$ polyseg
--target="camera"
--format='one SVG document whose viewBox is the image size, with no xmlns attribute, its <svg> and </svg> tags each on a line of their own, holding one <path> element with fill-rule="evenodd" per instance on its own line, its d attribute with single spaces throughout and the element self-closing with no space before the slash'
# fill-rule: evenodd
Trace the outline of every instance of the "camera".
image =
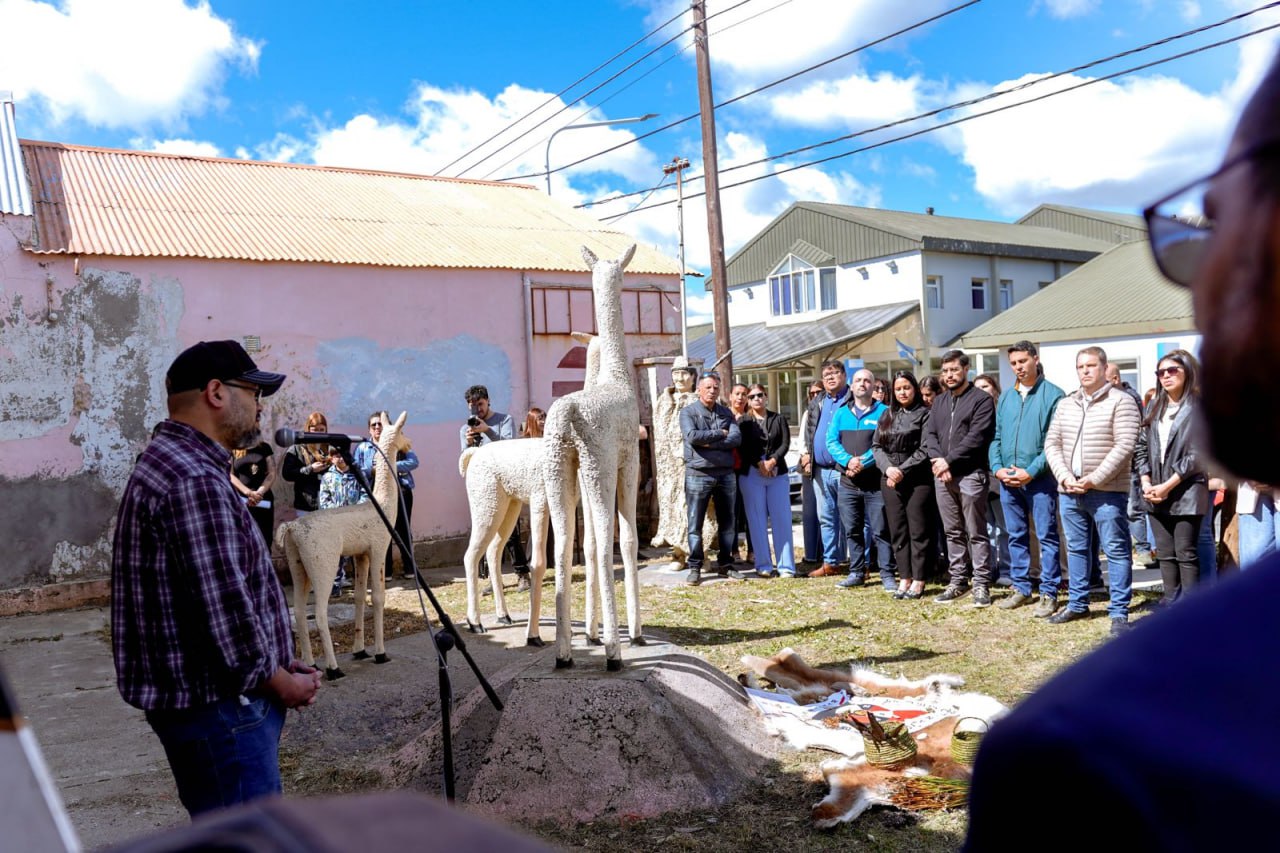
<svg viewBox="0 0 1280 853">
<path fill-rule="evenodd" d="M 480 434 L 469 434 L 467 437 L 467 443 L 469 447 L 479 447 L 484 437 Z M 466 425 L 471 428 L 481 427 L 483 423 L 479 417 L 473 415 L 467 418 Z"/>
<path fill-rule="evenodd" d="M 468 418 L 466 422 L 467 426 L 473 428 L 480 426 L 481 422 L 479 418 L 473 415 Z"/>
</svg>

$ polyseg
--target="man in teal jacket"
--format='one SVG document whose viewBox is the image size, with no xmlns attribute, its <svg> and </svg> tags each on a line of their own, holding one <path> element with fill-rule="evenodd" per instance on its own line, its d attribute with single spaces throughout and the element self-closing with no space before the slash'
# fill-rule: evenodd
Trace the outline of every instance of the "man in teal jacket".
<svg viewBox="0 0 1280 853">
<path fill-rule="evenodd" d="M 1013 591 L 998 607 L 1011 610 L 1029 602 L 1032 596 L 1030 573 L 1030 520 L 1034 525 L 1040 548 L 1040 597 L 1033 615 L 1041 618 L 1051 616 L 1057 609 L 1057 594 L 1062 580 L 1059 559 L 1059 534 L 1057 512 L 1057 484 L 1046 462 L 1044 448 L 1045 436 L 1057 404 L 1065 396 L 1062 389 L 1044 379 L 1035 344 L 1024 340 L 1009 346 L 1007 353 L 1017 383 L 1002 394 L 997 405 L 995 436 L 989 448 L 990 469 L 1003 487 L 1000 494 L 1009 541 L 1010 569 Z"/>
<path fill-rule="evenodd" d="M 889 592 L 897 590 L 890 558 L 891 550 L 888 538 L 883 495 L 881 491 L 881 473 L 875 464 L 871 448 L 876 427 L 887 406 L 873 398 L 874 375 L 866 368 L 855 371 L 846 404 L 836 410 L 827 433 L 826 446 L 840 473 L 837 503 L 840 520 L 849 543 L 850 569 L 848 576 L 836 584 L 842 588 L 858 588 L 865 581 L 868 547 L 873 548 L 883 587 Z"/>
</svg>

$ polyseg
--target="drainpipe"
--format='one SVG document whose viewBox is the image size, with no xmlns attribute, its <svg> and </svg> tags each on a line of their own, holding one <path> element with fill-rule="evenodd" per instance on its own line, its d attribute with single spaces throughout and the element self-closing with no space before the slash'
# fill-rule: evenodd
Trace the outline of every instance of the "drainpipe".
<svg viewBox="0 0 1280 853">
<path fill-rule="evenodd" d="M 530 274 L 526 270 L 522 275 L 523 290 L 525 355 L 525 386 L 526 396 L 524 406 L 522 410 L 527 412 L 532 403 L 533 334 L 532 285 Z"/>
</svg>

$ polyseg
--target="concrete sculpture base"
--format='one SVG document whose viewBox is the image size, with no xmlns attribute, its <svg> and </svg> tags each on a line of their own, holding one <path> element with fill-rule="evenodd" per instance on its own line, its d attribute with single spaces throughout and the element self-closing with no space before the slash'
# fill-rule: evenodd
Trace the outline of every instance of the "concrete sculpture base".
<svg viewBox="0 0 1280 853">
<path fill-rule="evenodd" d="M 458 703 L 453 726 L 458 801 L 472 811 L 506 820 L 575 822 L 654 816 L 670 811 L 713 807 L 726 802 L 772 763 L 775 745 L 749 706 L 740 685 L 706 662 L 670 644 L 653 641 L 647 647 L 624 646 L 624 669 L 618 673 L 605 673 L 602 648 L 575 647 L 576 667 L 558 671 L 551 668 L 553 648 L 489 677 L 506 708 L 498 713 L 478 688 Z M 399 750 L 384 770 L 393 785 L 438 792 L 440 783 L 440 735 L 438 725 Z"/>
</svg>

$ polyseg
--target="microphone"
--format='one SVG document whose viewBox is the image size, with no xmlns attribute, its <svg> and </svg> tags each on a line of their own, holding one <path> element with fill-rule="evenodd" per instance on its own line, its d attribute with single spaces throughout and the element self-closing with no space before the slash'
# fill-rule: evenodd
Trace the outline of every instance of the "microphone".
<svg viewBox="0 0 1280 853">
<path fill-rule="evenodd" d="M 281 427 L 275 433 L 275 442 L 278 447 L 286 448 L 295 444 L 306 443 L 316 443 L 348 445 L 352 443 L 359 443 L 369 441 L 367 437 L 355 435 L 319 432 L 297 431 L 288 427 Z"/>
</svg>

